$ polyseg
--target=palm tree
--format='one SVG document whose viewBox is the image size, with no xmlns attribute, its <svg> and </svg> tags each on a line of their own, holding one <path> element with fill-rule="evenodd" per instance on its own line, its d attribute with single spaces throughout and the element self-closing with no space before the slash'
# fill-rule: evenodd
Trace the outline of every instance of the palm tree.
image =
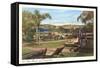
<svg viewBox="0 0 100 68">
<path fill-rule="evenodd" d="M 39 29 L 41 21 L 42 21 L 47 18 L 51 19 L 51 17 L 48 13 L 44 13 L 42 14 L 37 10 L 35 10 L 33 15 L 32 16 L 33 19 L 36 25 L 36 32 L 37 36 L 36 34 L 37 40 L 40 46 L 40 41 L 39 43 L 40 39 L 40 34 Z"/>
</svg>

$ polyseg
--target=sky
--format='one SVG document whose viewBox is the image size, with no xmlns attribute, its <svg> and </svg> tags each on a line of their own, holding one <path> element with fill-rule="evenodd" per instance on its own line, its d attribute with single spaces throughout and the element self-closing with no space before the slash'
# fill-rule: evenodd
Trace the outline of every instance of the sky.
<svg viewBox="0 0 100 68">
<path fill-rule="evenodd" d="M 41 24 L 46 24 L 59 25 L 73 24 L 78 24 L 76 25 L 83 24 L 81 22 L 77 22 L 77 18 L 81 13 L 81 11 L 80 10 L 76 10 L 62 9 L 54 9 L 40 8 L 28 8 L 24 7 L 23 10 L 24 11 L 25 10 L 33 13 L 34 15 L 34 10 L 39 10 L 41 14 L 45 13 L 49 13 L 52 18 L 53 19 L 46 19 L 41 22 Z"/>
</svg>

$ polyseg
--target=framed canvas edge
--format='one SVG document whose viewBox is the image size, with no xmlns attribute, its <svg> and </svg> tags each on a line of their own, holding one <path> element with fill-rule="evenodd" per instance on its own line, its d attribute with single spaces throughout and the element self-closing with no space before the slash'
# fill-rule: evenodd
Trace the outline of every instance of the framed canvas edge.
<svg viewBox="0 0 100 68">
<path fill-rule="evenodd" d="M 88 6 L 74 5 L 69 5 L 55 4 L 41 3 L 37 3 L 23 2 L 15 2 L 11 4 L 11 5 L 15 4 L 14 5 L 16 4 L 16 10 L 17 8 L 16 13 L 16 38 L 17 42 L 16 40 L 16 46 L 14 47 L 18 48 L 16 50 L 16 55 L 14 55 L 18 57 L 16 57 L 16 61 L 17 62 L 13 63 L 12 62 L 10 63 L 16 66 L 30 65 L 38 65 L 51 64 L 55 64 L 68 63 L 72 63 L 81 62 L 85 62 L 98 61 L 98 43 L 97 45 L 98 41 L 98 7 L 96 6 Z M 56 62 L 52 62 L 38 63 L 31 63 L 19 64 L 19 4 L 23 4 L 32 5 L 40 5 L 49 6 L 53 6 L 66 7 L 73 7 L 86 8 L 92 8 L 96 9 L 96 59 L 95 59 L 91 60 L 93 59 L 89 60 L 82 60 L 70 61 L 66 61 Z M 13 26 L 11 23 L 11 28 Z M 13 38 L 13 40 L 14 40 L 14 39 Z M 12 45 L 11 46 L 12 48 Z M 11 59 L 11 61 L 12 61 L 12 60 Z"/>
</svg>

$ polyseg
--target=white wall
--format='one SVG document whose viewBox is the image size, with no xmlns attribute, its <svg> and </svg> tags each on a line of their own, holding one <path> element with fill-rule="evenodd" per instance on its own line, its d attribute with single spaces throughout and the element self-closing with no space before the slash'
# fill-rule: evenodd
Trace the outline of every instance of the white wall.
<svg viewBox="0 0 100 68">
<path fill-rule="evenodd" d="M 10 62 L 10 4 L 17 1 L 19 0 L 17 0 L 1 0 L 0 3 L 0 68 L 16 68 L 16 66 L 11 65 Z M 100 63 L 100 59 L 98 56 L 99 60 L 98 62 L 91 62 L 75 63 L 71 63 L 61 64 L 45 65 L 38 65 L 32 66 L 34 65 L 28 66 L 22 66 L 18 68 L 25 68 L 23 67 L 28 68 L 34 68 L 32 67 L 37 68 L 100 68 L 97 66 L 100 66 L 99 63 Z M 79 5 L 95 6 L 98 6 L 99 10 L 98 12 L 100 12 L 100 0 L 20 0 L 18 1 L 22 1 L 27 2 L 32 2 L 47 3 L 53 3 L 60 4 Z M 100 29 L 100 24 L 98 21 L 98 29 Z M 100 20 L 100 16 L 98 16 L 99 22 Z M 98 32 L 99 34 L 97 35 L 100 35 L 100 30 Z M 99 39 L 97 40 L 100 40 L 100 36 L 98 36 Z M 100 47 L 100 46 L 98 46 L 98 50 Z M 100 53 L 98 54 L 100 57 Z M 100 13 L 97 14 L 100 15 Z M 100 52 L 100 51 L 100 50 L 97 51 Z"/>
</svg>

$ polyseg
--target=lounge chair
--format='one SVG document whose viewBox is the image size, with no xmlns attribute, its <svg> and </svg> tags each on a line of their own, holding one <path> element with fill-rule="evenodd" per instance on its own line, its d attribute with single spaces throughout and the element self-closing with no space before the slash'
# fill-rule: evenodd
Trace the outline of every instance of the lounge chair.
<svg viewBox="0 0 100 68">
<path fill-rule="evenodd" d="M 58 56 L 62 51 L 65 47 L 66 46 L 61 46 L 63 47 L 56 48 L 56 50 L 51 54 L 45 56 L 48 57 Z"/>
</svg>

